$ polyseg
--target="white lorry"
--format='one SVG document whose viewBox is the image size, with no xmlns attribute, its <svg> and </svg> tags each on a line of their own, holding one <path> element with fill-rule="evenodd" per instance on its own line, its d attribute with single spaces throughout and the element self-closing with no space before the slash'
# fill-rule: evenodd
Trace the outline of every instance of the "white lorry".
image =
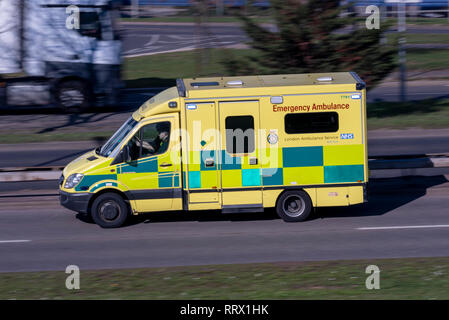
<svg viewBox="0 0 449 320">
<path fill-rule="evenodd" d="M 118 89 L 122 87 L 120 77 L 121 55 L 121 43 L 115 24 L 117 13 L 115 1 L 107 0 L 0 0 L 0 108 L 15 108 L 19 106 L 31 106 L 56 105 L 66 111 L 80 111 L 89 106 L 115 105 L 118 101 Z"/>
</svg>

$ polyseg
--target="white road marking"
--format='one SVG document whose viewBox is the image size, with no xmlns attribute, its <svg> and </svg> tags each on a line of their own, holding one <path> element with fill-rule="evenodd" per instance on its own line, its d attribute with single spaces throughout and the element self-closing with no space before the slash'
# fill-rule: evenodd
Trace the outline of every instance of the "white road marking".
<svg viewBox="0 0 449 320">
<path fill-rule="evenodd" d="M 419 225 L 415 226 L 395 226 L 375 227 L 367 227 L 355 228 L 358 230 L 380 230 L 399 229 L 409 229 L 428 228 L 449 228 L 449 225 Z"/>
<path fill-rule="evenodd" d="M 153 45 L 154 44 L 159 41 L 160 37 L 160 35 L 156 34 L 157 35 L 152 35 L 149 42 L 148 42 L 143 46 L 148 47 L 149 47 Z"/>
<path fill-rule="evenodd" d="M 0 240 L 0 244 L 5 243 L 16 243 L 31 242 L 31 240 Z"/>
<path fill-rule="evenodd" d="M 444 94 L 444 91 L 443 93 L 441 92 L 427 92 L 425 93 L 408 93 L 408 95 L 425 95 L 430 94 L 434 95 L 435 94 Z M 394 96 L 399 94 L 396 93 L 385 93 L 381 95 L 388 96 Z"/>
<path fill-rule="evenodd" d="M 196 47 L 188 46 L 190 47 L 186 47 L 178 49 L 163 51 L 155 52 L 151 52 L 139 54 L 129 55 L 125 55 L 126 58 L 129 58 L 138 57 L 152 55 L 164 53 L 169 53 L 176 52 L 189 51 L 197 49 Z"/>
</svg>

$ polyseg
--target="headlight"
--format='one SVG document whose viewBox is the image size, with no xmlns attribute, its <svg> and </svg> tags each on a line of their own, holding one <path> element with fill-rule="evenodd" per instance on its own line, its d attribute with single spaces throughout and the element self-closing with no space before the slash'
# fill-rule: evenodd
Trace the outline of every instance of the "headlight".
<svg viewBox="0 0 449 320">
<path fill-rule="evenodd" d="M 84 175 L 82 174 L 76 173 L 78 174 L 73 174 L 68 177 L 65 183 L 64 188 L 69 189 L 73 188 L 74 187 L 79 184 L 79 183 L 82 179 Z"/>
</svg>

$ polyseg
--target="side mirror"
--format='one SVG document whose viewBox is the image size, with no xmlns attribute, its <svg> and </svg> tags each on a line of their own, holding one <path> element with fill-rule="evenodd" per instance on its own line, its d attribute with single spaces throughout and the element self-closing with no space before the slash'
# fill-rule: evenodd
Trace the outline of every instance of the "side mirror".
<svg viewBox="0 0 449 320">
<path fill-rule="evenodd" d="M 125 145 L 123 148 L 112 162 L 111 165 L 113 165 L 125 162 L 131 162 L 132 160 L 130 154 L 130 150 L 128 145 Z"/>
</svg>

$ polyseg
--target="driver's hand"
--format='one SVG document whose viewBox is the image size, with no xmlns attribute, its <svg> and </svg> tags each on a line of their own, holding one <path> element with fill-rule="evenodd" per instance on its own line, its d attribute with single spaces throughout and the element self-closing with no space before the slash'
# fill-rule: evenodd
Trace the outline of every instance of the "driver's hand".
<svg viewBox="0 0 449 320">
<path fill-rule="evenodd" d="M 154 149 L 147 141 L 143 141 L 143 145 L 142 146 L 146 149 L 150 150 L 154 150 Z"/>
</svg>

